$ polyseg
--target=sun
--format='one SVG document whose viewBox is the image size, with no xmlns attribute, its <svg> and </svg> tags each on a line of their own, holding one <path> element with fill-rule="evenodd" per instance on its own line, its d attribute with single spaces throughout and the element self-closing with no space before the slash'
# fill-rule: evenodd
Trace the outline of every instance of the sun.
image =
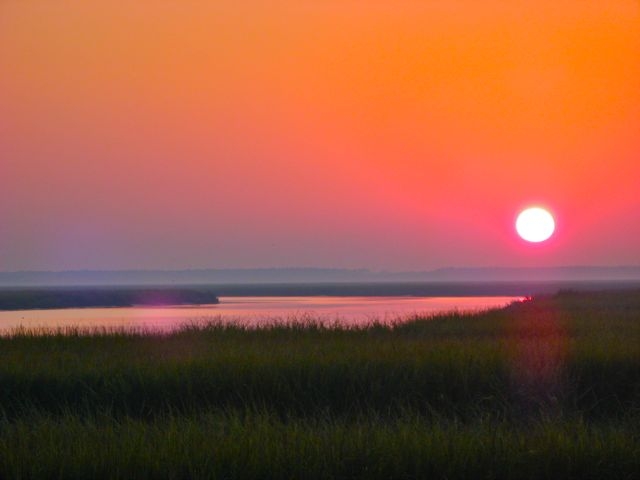
<svg viewBox="0 0 640 480">
<path fill-rule="evenodd" d="M 518 215 L 515 226 L 516 230 L 520 237 L 526 241 L 535 243 L 542 242 L 550 238 L 554 232 L 555 228 L 555 222 L 553 216 L 545 209 L 538 207 L 532 207 L 524 210 Z"/>
</svg>

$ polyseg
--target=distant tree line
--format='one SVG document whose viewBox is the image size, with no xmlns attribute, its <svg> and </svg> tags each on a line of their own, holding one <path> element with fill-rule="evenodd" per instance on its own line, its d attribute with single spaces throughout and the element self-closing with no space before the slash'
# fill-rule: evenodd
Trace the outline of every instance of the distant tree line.
<svg viewBox="0 0 640 480">
<path fill-rule="evenodd" d="M 17 310 L 102 307 L 162 306 L 215 304 L 219 303 L 219 299 L 211 290 L 202 288 L 115 288 L 102 287 L 98 288 L 66 288 L 12 289 L 0 290 L 0 310 Z"/>
</svg>

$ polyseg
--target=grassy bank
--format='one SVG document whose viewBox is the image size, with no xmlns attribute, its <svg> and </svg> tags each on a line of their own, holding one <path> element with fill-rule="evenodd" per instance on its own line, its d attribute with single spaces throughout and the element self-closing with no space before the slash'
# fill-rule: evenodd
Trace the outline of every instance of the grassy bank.
<svg viewBox="0 0 640 480">
<path fill-rule="evenodd" d="M 640 291 L 596 293 L 563 293 L 476 315 L 448 314 L 389 327 L 381 326 L 352 330 L 297 324 L 254 330 L 218 325 L 188 328 L 169 336 L 119 331 L 16 332 L 0 341 L 0 477 L 15 478 L 51 477 L 178 478 L 544 478 L 630 478 L 640 470 Z"/>
</svg>

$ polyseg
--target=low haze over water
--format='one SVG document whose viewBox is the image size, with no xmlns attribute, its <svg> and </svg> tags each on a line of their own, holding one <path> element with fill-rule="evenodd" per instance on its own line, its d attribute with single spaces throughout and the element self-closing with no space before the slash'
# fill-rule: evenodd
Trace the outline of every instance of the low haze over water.
<svg viewBox="0 0 640 480">
<path fill-rule="evenodd" d="M 0 331 L 7 331 L 20 326 L 53 328 L 70 326 L 89 327 L 119 327 L 142 328 L 154 331 L 169 331 L 186 324 L 218 320 L 230 323 L 257 326 L 261 324 L 294 320 L 312 319 L 326 323 L 338 322 L 347 326 L 364 325 L 373 321 L 390 322 L 409 317 L 415 314 L 431 315 L 437 313 L 455 310 L 460 311 L 474 311 L 504 306 L 520 297 L 335 297 L 221 297 L 218 305 L 165 307 L 95 308 L 80 308 L 49 310 L 12 311 L 0 312 Z"/>
</svg>

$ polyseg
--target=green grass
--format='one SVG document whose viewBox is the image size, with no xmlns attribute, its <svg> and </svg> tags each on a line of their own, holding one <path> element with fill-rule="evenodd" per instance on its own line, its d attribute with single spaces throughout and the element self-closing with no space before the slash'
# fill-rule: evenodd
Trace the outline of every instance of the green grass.
<svg viewBox="0 0 640 480">
<path fill-rule="evenodd" d="M 581 421 L 541 422 L 519 427 L 507 422 L 477 420 L 469 424 L 441 420 L 436 422 L 406 413 L 392 420 L 373 416 L 350 420 L 315 417 L 285 421 L 266 413 L 238 414 L 217 412 L 188 417 L 171 415 L 149 421 L 127 418 L 116 421 L 112 417 L 84 419 L 72 414 L 55 417 L 34 415 L 3 425 L 0 448 L 3 452 L 0 468 L 12 478 L 214 478 L 296 478 L 317 479 L 340 478 L 498 478 L 528 479 L 551 478 L 631 478 L 640 466 L 638 442 L 630 426 L 620 423 L 589 425 Z"/>
<path fill-rule="evenodd" d="M 189 327 L 169 335 L 114 330 L 15 331 L 0 340 L 0 478 L 444 478 L 633 478 L 640 469 L 640 291 L 596 293 L 562 293 L 479 314 L 448 314 L 401 324 L 349 330 L 297 323 L 254 330 L 215 324 Z"/>
</svg>

